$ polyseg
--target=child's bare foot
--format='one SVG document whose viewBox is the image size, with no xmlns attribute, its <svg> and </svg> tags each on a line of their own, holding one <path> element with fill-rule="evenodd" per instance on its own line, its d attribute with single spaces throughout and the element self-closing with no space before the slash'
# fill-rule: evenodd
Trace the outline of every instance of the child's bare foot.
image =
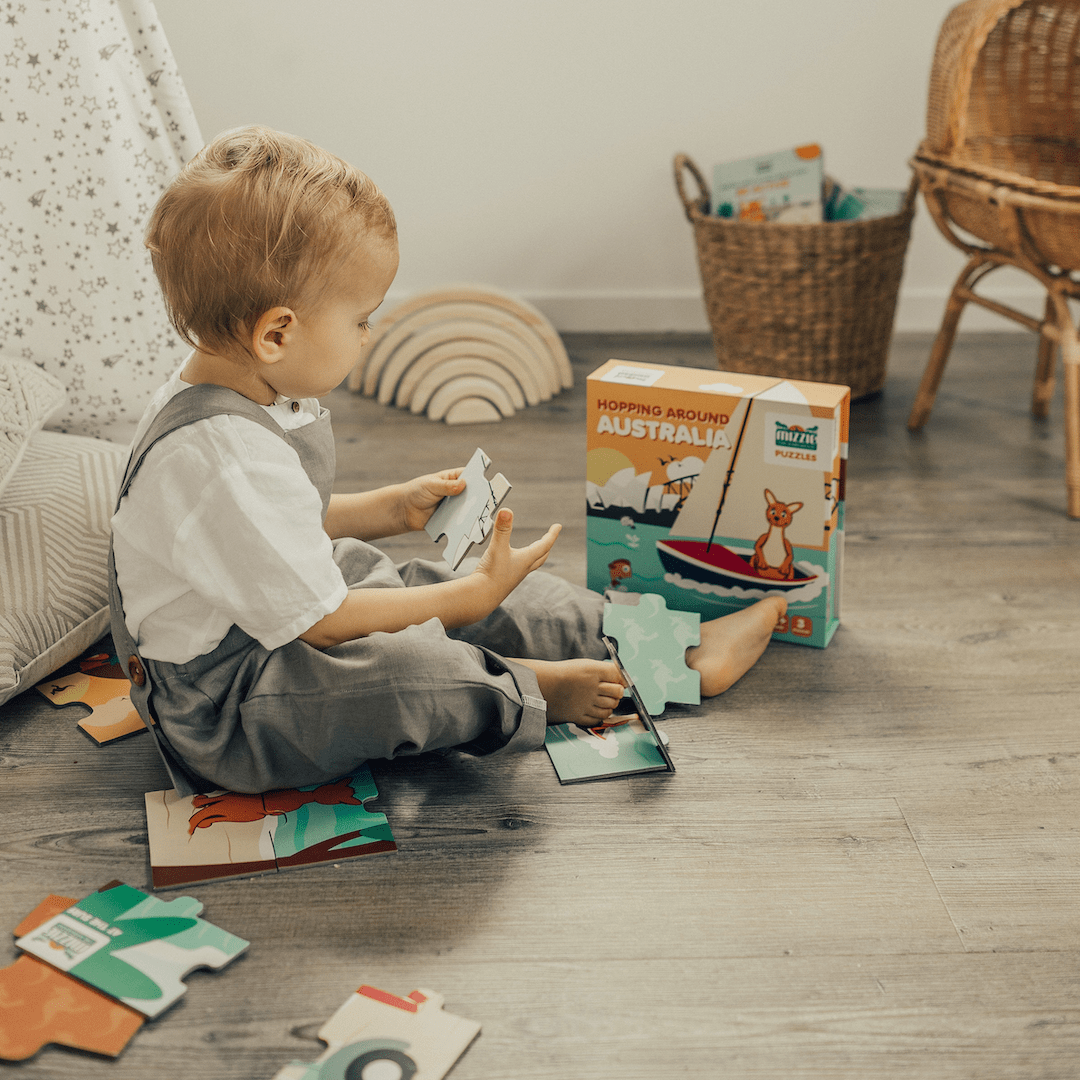
<svg viewBox="0 0 1080 1080">
<path fill-rule="evenodd" d="M 547 703 L 547 724 L 574 723 L 583 726 L 592 726 L 607 720 L 621 700 L 624 688 L 616 665 L 610 662 L 584 658 L 561 661 L 545 661 L 518 659 L 517 662 L 532 669 L 536 673 L 541 693 Z"/>
<path fill-rule="evenodd" d="M 703 696 L 714 696 L 725 691 L 750 669 L 765 650 L 776 623 L 786 613 L 787 601 L 780 597 L 767 597 L 749 607 L 700 624 L 701 644 L 687 649 L 686 664 L 701 674 L 701 692 Z"/>
</svg>

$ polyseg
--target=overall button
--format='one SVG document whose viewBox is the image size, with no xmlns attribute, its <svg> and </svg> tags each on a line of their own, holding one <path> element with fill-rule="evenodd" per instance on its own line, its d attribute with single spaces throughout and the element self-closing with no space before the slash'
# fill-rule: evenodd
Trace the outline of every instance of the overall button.
<svg viewBox="0 0 1080 1080">
<path fill-rule="evenodd" d="M 132 654 L 129 658 L 128 663 L 128 669 L 131 680 L 136 686 L 141 687 L 146 683 L 146 676 L 145 671 L 137 655 Z"/>
<path fill-rule="evenodd" d="M 301 407 L 299 401 L 294 400 L 291 405 L 291 410 L 295 413 L 299 412 Z"/>
</svg>

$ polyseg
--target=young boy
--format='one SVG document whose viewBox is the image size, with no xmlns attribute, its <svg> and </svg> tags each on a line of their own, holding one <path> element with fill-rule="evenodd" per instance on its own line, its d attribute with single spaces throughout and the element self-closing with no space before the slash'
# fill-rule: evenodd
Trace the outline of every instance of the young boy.
<svg viewBox="0 0 1080 1080">
<path fill-rule="evenodd" d="M 195 351 L 152 400 L 140 424 L 113 518 L 112 625 L 117 652 L 133 677 L 133 702 L 154 732 L 177 790 L 259 791 L 330 781 L 367 760 L 455 746 L 475 754 L 541 746 L 546 722 L 597 723 L 609 717 L 624 689 L 600 639 L 603 598 L 536 570 L 544 563 L 561 526 L 523 548 L 511 548 L 512 513 L 499 511 L 489 546 L 472 573 L 458 576 L 439 564 L 417 560 L 397 567 L 370 542 L 423 527 L 440 499 L 464 489 L 456 468 L 365 493 L 331 495 L 335 453 L 328 413 L 317 401 L 347 377 L 368 338 L 368 322 L 395 277 L 398 259 L 394 213 L 366 175 L 303 140 L 254 126 L 220 135 L 184 168 L 155 208 L 146 238 L 173 325 Z M 785 604 L 769 600 L 702 626 L 701 645 L 687 652 L 707 695 L 718 694 L 744 673 L 763 651 Z"/>
</svg>

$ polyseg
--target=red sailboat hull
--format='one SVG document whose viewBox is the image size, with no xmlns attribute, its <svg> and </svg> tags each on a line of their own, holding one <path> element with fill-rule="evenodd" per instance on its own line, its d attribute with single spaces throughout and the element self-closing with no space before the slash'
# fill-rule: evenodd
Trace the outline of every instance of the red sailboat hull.
<svg viewBox="0 0 1080 1080">
<path fill-rule="evenodd" d="M 817 576 L 808 574 L 793 566 L 793 579 L 785 580 L 763 576 L 750 565 L 749 558 L 718 543 L 710 544 L 703 540 L 668 539 L 656 542 L 658 557 L 668 573 L 679 574 L 682 578 L 708 585 L 724 588 L 761 588 L 780 591 L 792 590 L 807 584 Z"/>
</svg>

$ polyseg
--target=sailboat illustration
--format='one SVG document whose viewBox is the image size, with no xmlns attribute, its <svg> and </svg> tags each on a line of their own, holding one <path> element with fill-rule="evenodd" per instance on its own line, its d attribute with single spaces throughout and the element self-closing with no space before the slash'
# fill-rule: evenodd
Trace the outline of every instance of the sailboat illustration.
<svg viewBox="0 0 1080 1080">
<path fill-rule="evenodd" d="M 733 478 L 753 404 L 754 395 L 747 398 L 737 440 L 728 461 L 719 499 L 713 511 L 711 494 L 719 487 L 719 474 L 726 468 L 722 455 L 713 451 L 671 528 L 668 539 L 656 541 L 657 555 L 666 572 L 665 580 L 674 585 L 704 593 L 724 595 L 740 595 L 752 590 L 756 593 L 788 593 L 808 587 L 815 592 L 823 572 L 810 564 L 792 565 L 787 578 L 781 578 L 767 568 L 760 570 L 753 565 L 754 549 L 741 550 L 719 543 L 714 539 Z"/>
</svg>

